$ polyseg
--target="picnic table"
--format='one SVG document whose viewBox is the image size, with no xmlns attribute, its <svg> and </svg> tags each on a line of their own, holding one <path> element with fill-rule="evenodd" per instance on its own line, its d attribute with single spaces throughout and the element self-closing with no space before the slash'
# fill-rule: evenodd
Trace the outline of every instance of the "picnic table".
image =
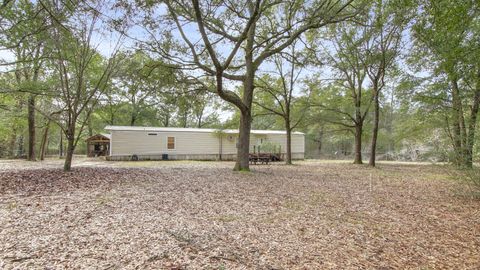
<svg viewBox="0 0 480 270">
<path fill-rule="evenodd" d="M 267 153 L 256 153 L 252 154 L 249 154 L 249 160 L 250 164 L 254 164 L 256 165 L 257 163 L 264 164 L 268 165 L 271 160 L 271 155 Z"/>
</svg>

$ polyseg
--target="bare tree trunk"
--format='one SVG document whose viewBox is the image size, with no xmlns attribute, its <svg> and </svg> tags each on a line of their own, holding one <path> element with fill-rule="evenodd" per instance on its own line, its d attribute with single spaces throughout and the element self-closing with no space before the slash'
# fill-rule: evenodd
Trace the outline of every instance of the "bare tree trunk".
<svg viewBox="0 0 480 270">
<path fill-rule="evenodd" d="M 131 116 L 130 122 L 130 126 L 134 126 L 136 121 L 136 117 L 134 113 L 132 113 Z"/>
<path fill-rule="evenodd" d="M 165 127 L 169 127 L 170 121 L 170 112 L 167 111 L 165 115 L 165 117 L 162 122 L 163 122 L 163 126 Z"/>
<path fill-rule="evenodd" d="M 198 119 L 197 124 L 197 128 L 202 128 L 202 123 L 203 125 L 202 121 L 202 117 L 201 115 Z"/>
<path fill-rule="evenodd" d="M 202 120 L 204 112 L 204 106 L 199 113 L 198 112 L 196 116 L 197 118 L 197 127 L 200 128 L 201 128 L 203 124 Z"/>
<path fill-rule="evenodd" d="M 40 160 L 44 161 L 45 153 L 47 148 L 48 136 L 49 129 L 51 121 L 52 120 L 48 119 L 46 125 L 42 139 L 40 149 Z"/>
<path fill-rule="evenodd" d="M 379 125 L 379 95 L 378 90 L 374 90 L 374 101 L 373 99 L 374 105 L 374 112 L 373 127 L 371 143 L 371 152 L 370 154 L 369 165 L 373 167 L 377 164 L 375 164 L 376 158 L 376 150 L 378 133 Z M 378 88 L 375 85 L 374 88 Z"/>
<path fill-rule="evenodd" d="M 48 151 L 50 143 L 50 137 L 48 134 L 47 136 L 45 150 L 44 154 L 47 155 L 48 153 Z"/>
<path fill-rule="evenodd" d="M 292 160 L 291 143 L 291 130 L 290 123 L 289 119 L 285 119 L 286 131 L 286 139 L 287 143 L 286 148 L 286 159 L 285 163 L 288 165 L 290 165 L 292 164 Z"/>
<path fill-rule="evenodd" d="M 66 156 L 64 164 L 64 171 L 71 171 L 71 166 L 73 157 L 73 153 L 74 147 L 73 148 L 74 142 L 74 138 L 67 138 L 68 143 L 67 147 Z"/>
<path fill-rule="evenodd" d="M 74 128 L 70 127 L 69 126 L 66 136 L 67 140 L 66 159 L 65 157 L 64 167 L 64 171 L 71 171 L 71 167 L 73 156 L 74 149 L 75 147 L 74 143 L 75 139 L 75 132 Z M 73 126 L 74 124 L 76 122 L 73 122 Z"/>
<path fill-rule="evenodd" d="M 249 171 L 249 150 L 250 140 L 251 120 L 251 116 L 249 112 L 241 112 L 240 121 L 239 132 L 239 136 L 237 146 L 237 158 L 236 163 L 234 169 L 236 171 Z"/>
<path fill-rule="evenodd" d="M 458 87 L 458 83 L 456 78 L 451 79 L 452 87 L 452 96 L 453 118 L 453 137 L 454 143 L 453 141 L 455 155 L 455 159 L 454 161 L 456 165 L 461 166 L 465 166 L 465 154 L 463 140 L 464 142 L 463 136 L 464 122 L 462 125 L 463 116 L 462 103 L 460 97 L 460 93 Z"/>
<path fill-rule="evenodd" d="M 466 153 L 466 166 L 470 168 L 473 166 L 473 148 L 475 141 L 475 132 L 477 124 L 477 118 L 480 106 L 480 71 L 477 77 L 477 83 L 475 92 L 471 109 L 471 116 L 469 120 L 469 124 L 467 140 Z"/>
<path fill-rule="evenodd" d="M 130 126 L 134 126 L 137 119 L 137 103 L 136 98 L 134 94 L 132 94 L 131 98 L 132 112 L 131 110 L 130 121 Z"/>
<path fill-rule="evenodd" d="M 358 88 L 359 86 L 358 94 L 354 94 L 355 112 L 355 153 L 354 164 L 363 164 L 362 155 L 362 142 L 363 128 L 364 118 L 362 117 L 361 106 L 362 97 L 361 94 L 361 82 L 359 78 Z"/>
<path fill-rule="evenodd" d="M 59 158 L 63 157 L 63 134 L 62 130 L 60 130 L 60 134 L 59 147 Z"/>
<path fill-rule="evenodd" d="M 22 155 L 23 144 L 22 131 L 18 124 L 13 121 L 12 124 L 12 135 L 10 141 L 10 150 L 11 156 L 9 157 L 16 158 Z M 24 103 L 23 105 L 24 100 L 20 98 L 19 98 L 15 107 L 14 111 L 16 114 L 20 114 L 23 109 Z"/>
<path fill-rule="evenodd" d="M 389 139 L 388 140 L 388 151 L 390 154 L 391 155 L 395 150 L 395 143 L 393 133 L 394 113 L 394 107 L 393 102 L 394 104 L 393 98 L 394 100 L 394 96 L 393 94 L 391 95 L 390 106 L 389 117 L 387 121 L 386 122 L 386 128 L 388 135 Z"/>
<path fill-rule="evenodd" d="M 10 144 L 9 142 L 10 147 L 9 154 L 10 157 L 14 157 L 15 155 L 15 149 L 17 138 L 17 127 L 13 123 L 12 131 L 10 139 Z"/>
<path fill-rule="evenodd" d="M 185 128 L 187 127 L 188 117 L 188 112 L 189 111 L 185 110 L 182 116 L 182 127 Z"/>
<path fill-rule="evenodd" d="M 323 142 L 324 131 L 324 127 L 322 124 L 322 127 L 320 129 L 317 142 L 318 142 L 318 154 L 320 155 L 322 150 Z"/>
<path fill-rule="evenodd" d="M 362 154 L 361 149 L 362 151 L 362 138 L 363 126 L 363 122 L 360 122 L 355 124 L 355 155 L 354 164 L 363 164 L 362 158 Z"/>
<path fill-rule="evenodd" d="M 17 145 L 18 143 L 18 148 L 16 156 L 18 157 L 22 157 L 22 159 L 25 151 L 24 150 L 24 135 L 22 134 L 20 134 L 18 140 Z"/>
<path fill-rule="evenodd" d="M 35 95 L 31 93 L 28 99 L 28 147 L 27 160 L 32 161 L 36 161 L 35 148 Z"/>
<path fill-rule="evenodd" d="M 250 136 L 252 118 L 251 113 L 253 98 L 255 74 L 257 68 L 253 61 L 253 48 L 255 33 L 255 24 L 248 31 L 245 49 L 245 65 L 246 69 L 245 78 L 243 84 L 243 93 L 242 102 L 246 108 L 240 111 L 241 113 L 239 131 L 239 142 L 237 152 L 237 160 L 234 169 L 236 171 L 249 171 L 249 158 Z"/>
</svg>

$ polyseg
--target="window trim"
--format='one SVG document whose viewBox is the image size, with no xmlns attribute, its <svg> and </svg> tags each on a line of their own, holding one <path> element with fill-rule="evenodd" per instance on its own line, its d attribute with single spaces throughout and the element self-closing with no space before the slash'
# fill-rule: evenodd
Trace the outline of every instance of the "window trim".
<svg viewBox="0 0 480 270">
<path fill-rule="evenodd" d="M 166 150 L 168 151 L 172 151 L 176 150 L 176 137 L 174 136 L 166 136 Z M 168 146 L 168 142 L 169 138 L 173 138 L 173 143 L 174 148 L 170 149 Z"/>
</svg>

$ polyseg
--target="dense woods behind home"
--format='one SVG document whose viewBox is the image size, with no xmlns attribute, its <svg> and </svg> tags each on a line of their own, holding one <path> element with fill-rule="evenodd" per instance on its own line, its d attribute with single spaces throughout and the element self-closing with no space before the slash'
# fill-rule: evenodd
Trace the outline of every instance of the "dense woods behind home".
<svg viewBox="0 0 480 270">
<path fill-rule="evenodd" d="M 306 133 L 306 156 L 312 158 L 353 159 L 357 164 L 369 159 L 370 165 L 375 165 L 375 160 L 442 161 L 468 167 L 478 159 L 477 118 L 480 100 L 480 9 L 478 1 L 343 0 L 339 1 L 186 1 L 149 1 L 142 4 L 126 1 L 20 1 L 3 1 L 0 7 L 0 157 L 35 160 L 50 156 L 66 155 L 67 163 L 73 154 L 85 154 L 85 137 L 102 132 L 106 125 L 178 127 L 240 128 L 238 170 L 249 166 L 243 162 L 250 129 L 279 129 Z"/>
</svg>

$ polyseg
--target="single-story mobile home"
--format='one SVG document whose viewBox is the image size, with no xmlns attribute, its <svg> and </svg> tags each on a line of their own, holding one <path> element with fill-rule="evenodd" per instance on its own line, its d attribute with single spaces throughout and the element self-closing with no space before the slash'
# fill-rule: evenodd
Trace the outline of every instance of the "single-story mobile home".
<svg viewBox="0 0 480 270">
<path fill-rule="evenodd" d="M 143 127 L 126 126 L 107 126 L 105 129 L 110 132 L 110 136 L 109 159 L 114 160 L 143 159 L 177 159 L 216 160 L 232 160 L 236 158 L 237 151 L 236 147 L 238 136 L 238 130 L 225 130 L 198 128 Z M 251 130 L 250 153 L 279 153 L 285 156 L 286 148 L 286 132 L 278 130 Z M 304 138 L 304 134 L 300 132 L 292 132 L 292 158 L 297 159 L 303 159 L 305 145 Z"/>
</svg>

